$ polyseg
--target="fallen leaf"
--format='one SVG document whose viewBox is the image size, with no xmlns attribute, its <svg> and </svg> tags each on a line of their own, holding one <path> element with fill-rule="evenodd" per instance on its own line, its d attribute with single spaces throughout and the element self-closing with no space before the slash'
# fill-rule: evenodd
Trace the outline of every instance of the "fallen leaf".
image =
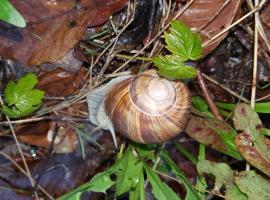
<svg viewBox="0 0 270 200">
<path fill-rule="evenodd" d="M 203 49 L 203 56 L 205 56 L 218 46 L 218 44 L 228 35 L 226 33 L 214 40 L 208 44 L 208 41 L 217 34 L 229 26 L 233 21 L 239 14 L 240 10 L 241 0 L 207 0 L 209 1 L 201 0 L 195 0 L 188 8 L 178 19 L 182 21 L 189 26 L 189 27 L 199 31 L 202 39 Z"/>
<path fill-rule="evenodd" d="M 99 0 L 63 1 L 31 0 L 26 2 L 19 0 L 13 0 L 12 3 L 24 17 L 27 23 L 27 27 L 23 29 L 10 25 L 4 22 L 0 22 L 0 41 L 1 45 L 0 50 L 0 55 L 6 58 L 15 60 L 27 65 L 31 66 L 49 62 L 55 62 L 64 56 L 82 37 L 87 26 L 96 26 L 104 23 L 111 14 L 119 10 L 125 6 L 128 0 L 113 0 L 97 1 Z"/>
</svg>

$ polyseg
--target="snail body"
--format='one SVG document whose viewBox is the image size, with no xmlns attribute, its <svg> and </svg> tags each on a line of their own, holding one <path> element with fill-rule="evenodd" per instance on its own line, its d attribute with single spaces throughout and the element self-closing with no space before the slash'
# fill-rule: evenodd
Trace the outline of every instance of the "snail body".
<svg viewBox="0 0 270 200">
<path fill-rule="evenodd" d="M 115 130 L 132 140 L 139 143 L 158 143 L 169 140 L 177 135 L 184 129 L 187 122 L 190 110 L 190 94 L 186 85 L 180 81 L 170 81 L 159 76 L 156 70 L 148 70 L 131 78 L 126 79 L 117 83 L 105 94 L 104 105 L 105 112 L 111 121 Z"/>
</svg>

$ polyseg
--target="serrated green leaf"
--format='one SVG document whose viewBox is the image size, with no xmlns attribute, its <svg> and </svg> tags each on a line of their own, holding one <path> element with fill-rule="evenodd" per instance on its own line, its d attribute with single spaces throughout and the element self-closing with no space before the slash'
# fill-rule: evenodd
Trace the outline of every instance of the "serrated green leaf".
<svg viewBox="0 0 270 200">
<path fill-rule="evenodd" d="M 135 186 L 139 183 L 139 179 L 141 175 L 142 173 L 143 175 L 143 166 L 142 162 L 138 160 L 139 159 L 135 157 L 131 149 L 125 153 L 125 154 L 122 160 L 121 165 L 116 173 L 117 177 L 116 184 L 116 195 L 118 196 L 128 191 L 132 188 L 137 187 Z"/>
<path fill-rule="evenodd" d="M 5 21 L 16 26 L 21 27 L 25 27 L 26 25 L 24 18 L 21 15 L 12 5 L 8 0 L 0 0 L 0 19 Z"/>
<path fill-rule="evenodd" d="M 35 74 L 30 73 L 23 77 L 18 80 L 17 85 L 15 82 L 11 81 L 8 83 L 4 91 L 4 99 L 6 104 L 8 104 L 3 107 L 2 111 L 8 116 L 12 118 L 16 118 L 23 117 L 29 115 L 38 109 L 42 102 L 42 99 L 44 95 L 44 91 L 39 90 L 37 89 L 33 89 L 37 83 L 37 78 Z"/>
<path fill-rule="evenodd" d="M 165 33 L 165 39 L 167 46 L 166 46 L 168 50 L 174 54 L 179 56 L 182 61 L 186 61 L 190 59 L 193 60 L 198 60 L 201 56 L 202 52 L 201 41 L 200 37 L 198 33 L 194 33 L 183 23 L 175 20 L 171 22 L 171 24 L 170 33 Z"/>
<path fill-rule="evenodd" d="M 139 182 L 136 186 L 135 189 L 131 189 L 129 193 L 129 200 L 145 200 L 145 195 L 144 180 L 144 175 L 142 172 L 140 176 Z"/>
<path fill-rule="evenodd" d="M 240 190 L 248 196 L 248 200 L 269 200 L 270 198 L 270 194 L 269 190 L 270 188 L 270 184 L 269 180 L 264 179 L 263 177 L 255 173 L 257 172 L 253 171 L 244 171 L 242 172 L 241 172 L 235 177 L 235 181 Z"/>
<path fill-rule="evenodd" d="M 162 76 L 171 80 L 180 79 L 187 79 L 196 77 L 196 75 L 197 73 L 195 68 L 187 65 L 183 62 L 179 56 L 175 55 L 168 55 L 164 56 L 160 56 L 155 58 L 153 58 L 154 65 L 155 64 L 159 70 L 159 74 Z"/>
<path fill-rule="evenodd" d="M 181 171 L 169 156 L 167 152 L 165 151 L 163 151 L 161 155 L 162 159 L 164 159 L 169 166 L 170 166 L 171 170 L 172 173 L 175 174 L 175 175 L 178 180 L 182 182 L 186 189 L 186 195 L 185 200 L 200 200 L 199 196 L 196 190 L 194 190 L 192 185 L 189 181 L 185 174 Z"/>
<path fill-rule="evenodd" d="M 147 176 L 148 179 L 152 187 L 152 192 L 156 199 L 159 200 L 180 200 L 180 199 L 176 194 L 170 187 L 160 180 L 160 178 L 154 173 L 152 169 L 145 164 L 144 163 L 144 168 L 146 172 Z"/>
</svg>

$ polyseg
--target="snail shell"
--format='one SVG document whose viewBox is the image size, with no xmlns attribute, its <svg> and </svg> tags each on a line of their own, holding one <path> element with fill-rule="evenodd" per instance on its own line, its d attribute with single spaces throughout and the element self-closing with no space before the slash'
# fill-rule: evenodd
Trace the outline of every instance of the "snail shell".
<svg viewBox="0 0 270 200">
<path fill-rule="evenodd" d="M 140 143 L 159 143 L 171 139 L 182 131 L 187 123 L 190 110 L 190 94 L 186 85 L 179 81 L 170 81 L 159 76 L 155 70 L 149 70 L 130 78 L 129 78 L 118 83 L 109 91 L 105 97 L 104 104 L 106 113 L 111 120 L 115 130 L 119 132 L 134 141 Z"/>
</svg>

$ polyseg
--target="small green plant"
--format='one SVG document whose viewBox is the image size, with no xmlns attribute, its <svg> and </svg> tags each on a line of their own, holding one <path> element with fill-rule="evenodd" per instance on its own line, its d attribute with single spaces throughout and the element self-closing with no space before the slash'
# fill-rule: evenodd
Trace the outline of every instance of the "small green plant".
<svg viewBox="0 0 270 200">
<path fill-rule="evenodd" d="M 135 200 L 139 199 L 142 200 L 146 199 L 145 194 L 145 180 L 147 179 L 152 188 L 152 192 L 157 200 L 181 200 L 177 195 L 166 183 L 162 182 L 157 174 L 157 170 L 154 170 L 149 163 L 154 163 L 156 159 L 154 152 L 154 150 L 145 145 L 141 145 L 133 144 L 135 145 L 130 145 L 124 153 L 120 152 L 117 157 L 118 158 L 114 165 L 105 171 L 97 174 L 89 182 L 62 196 L 57 200 L 71 200 L 80 199 L 81 194 L 86 191 L 92 191 L 105 193 L 108 188 L 115 187 L 115 196 L 119 196 L 129 191 L 129 200 Z M 166 165 L 161 173 L 173 173 L 178 181 L 183 183 L 187 191 L 187 195 L 186 199 L 199 200 L 198 192 L 194 190 L 188 179 L 184 173 L 178 169 L 177 165 L 173 162 L 166 151 L 161 152 L 161 157 L 165 164 Z M 111 178 L 115 176 L 115 180 Z"/>
<path fill-rule="evenodd" d="M 154 63 L 159 70 L 159 74 L 164 77 L 172 80 L 179 79 L 187 79 L 196 77 L 196 69 L 193 67 L 186 64 L 186 61 L 191 60 L 197 60 L 201 57 L 202 53 L 201 39 L 198 33 L 193 33 L 186 25 L 181 22 L 177 21 L 171 21 L 170 33 L 165 33 L 165 41 L 167 45 L 166 48 L 172 53 L 171 55 L 159 56 L 152 59 Z"/>
<path fill-rule="evenodd" d="M 13 6 L 8 0 L 0 0 L 0 19 L 5 21 L 16 26 L 21 27 L 25 27 L 26 25 L 24 18 L 22 16 Z"/>
<path fill-rule="evenodd" d="M 19 79 L 17 83 L 13 82 L 15 81 L 10 81 L 7 85 L 4 91 L 4 99 L 5 103 L 2 107 L 1 111 L 11 118 L 18 118 L 27 116 L 31 114 L 41 106 L 42 100 L 44 96 L 44 91 L 39 90 L 34 88 L 38 81 L 36 75 L 32 73 L 31 73 Z"/>
</svg>

